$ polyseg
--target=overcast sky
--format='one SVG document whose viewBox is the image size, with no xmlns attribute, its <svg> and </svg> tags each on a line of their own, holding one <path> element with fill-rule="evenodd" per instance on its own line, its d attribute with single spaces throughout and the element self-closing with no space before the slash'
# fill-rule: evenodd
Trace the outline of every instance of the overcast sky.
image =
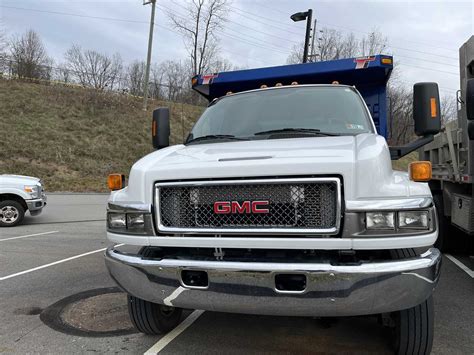
<svg viewBox="0 0 474 355">
<path fill-rule="evenodd" d="M 288 18 L 292 13 L 312 8 L 318 21 L 318 28 L 326 27 L 336 29 L 345 33 L 352 32 L 359 38 L 373 29 L 379 29 L 388 39 L 390 47 L 389 52 L 400 67 L 400 78 L 407 85 L 422 81 L 438 81 L 443 94 L 453 94 L 459 88 L 458 49 L 474 32 L 474 1 L 341 1 L 287 0 L 233 0 L 228 22 L 220 35 L 221 55 L 238 66 L 257 67 L 284 64 L 292 46 L 304 39 L 305 22 L 294 23 Z M 19 34 L 30 28 L 38 32 L 42 38 L 50 55 L 58 62 L 62 61 L 63 54 L 73 43 L 89 48 L 109 53 L 118 52 L 126 62 L 146 59 L 150 5 L 142 6 L 143 0 L 0 0 L 0 17 L 4 27 L 9 35 Z M 186 53 L 181 36 L 173 31 L 165 12 L 171 10 L 178 14 L 183 14 L 185 0 L 157 0 L 157 13 L 153 52 L 153 61 L 158 62 L 168 59 L 185 59 Z"/>
</svg>

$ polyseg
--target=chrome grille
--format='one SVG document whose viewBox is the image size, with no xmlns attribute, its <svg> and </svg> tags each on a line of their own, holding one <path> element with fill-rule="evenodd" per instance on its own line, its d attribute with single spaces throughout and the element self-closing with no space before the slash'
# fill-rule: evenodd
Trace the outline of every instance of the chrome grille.
<svg viewBox="0 0 474 355">
<path fill-rule="evenodd" d="M 229 233 L 247 232 L 256 233 L 334 233 L 338 231 L 340 214 L 340 184 L 338 178 L 309 178 L 299 179 L 253 180 L 191 182 L 183 183 L 157 183 L 158 229 L 162 231 L 178 232 Z M 223 202 L 235 202 L 242 208 L 240 212 L 234 211 L 224 214 L 214 212 L 214 203 Z M 254 213 L 244 208 L 245 204 L 254 201 L 268 201 L 268 213 Z"/>
</svg>

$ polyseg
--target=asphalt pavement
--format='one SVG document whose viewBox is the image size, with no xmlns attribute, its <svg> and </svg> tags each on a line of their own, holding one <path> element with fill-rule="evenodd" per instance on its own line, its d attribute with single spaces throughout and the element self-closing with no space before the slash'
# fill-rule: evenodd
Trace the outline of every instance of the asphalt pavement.
<svg viewBox="0 0 474 355">
<path fill-rule="evenodd" d="M 51 354 L 86 353 L 143 354 L 150 349 L 165 354 L 239 354 L 276 353 L 280 354 L 303 353 L 325 354 L 356 353 L 391 353 L 389 329 L 380 326 L 375 317 L 349 317 L 330 320 L 294 317 L 276 317 L 207 312 L 186 311 L 187 317 L 176 330 L 165 336 L 148 336 L 137 333 L 132 329 L 126 316 L 126 300 L 107 273 L 103 259 L 103 250 L 109 244 L 105 237 L 105 202 L 108 195 L 92 194 L 50 194 L 48 205 L 41 216 L 26 218 L 22 226 L 0 229 L 0 353 L 47 353 Z M 472 273 L 472 259 L 465 255 L 444 257 L 440 282 L 434 296 L 436 316 L 433 354 L 474 354 L 474 281 Z M 108 331 L 100 333 L 86 330 L 91 324 Z M 75 330 L 65 325 L 74 318 Z M 60 317 L 55 315 L 59 309 L 64 311 Z M 121 329 L 114 334 L 114 328 Z"/>
</svg>

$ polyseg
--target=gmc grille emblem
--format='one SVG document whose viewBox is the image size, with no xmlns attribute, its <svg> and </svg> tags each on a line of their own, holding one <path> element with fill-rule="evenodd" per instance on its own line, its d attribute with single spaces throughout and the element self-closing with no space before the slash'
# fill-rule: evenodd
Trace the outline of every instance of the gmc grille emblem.
<svg viewBox="0 0 474 355">
<path fill-rule="evenodd" d="M 269 205 L 269 201 L 244 201 L 240 203 L 237 201 L 218 201 L 214 203 L 214 213 L 217 214 L 264 214 L 269 213 L 269 209 L 264 207 Z"/>
</svg>

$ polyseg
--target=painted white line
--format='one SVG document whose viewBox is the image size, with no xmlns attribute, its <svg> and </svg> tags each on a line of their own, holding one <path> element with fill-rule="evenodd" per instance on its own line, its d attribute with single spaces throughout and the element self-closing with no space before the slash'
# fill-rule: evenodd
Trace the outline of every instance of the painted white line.
<svg viewBox="0 0 474 355">
<path fill-rule="evenodd" d="M 460 261 L 453 256 L 449 254 L 444 254 L 444 255 L 460 268 L 464 271 L 472 278 L 474 278 L 474 271 L 469 269 L 469 268 Z"/>
<path fill-rule="evenodd" d="M 69 261 L 76 259 L 96 253 L 101 252 L 106 250 L 108 248 L 102 248 L 100 249 L 81 254 L 57 261 L 30 269 L 13 274 L 2 277 L 0 277 L 0 281 L 2 281 L 19 276 L 39 270 L 52 266 Z M 117 247 L 120 246 L 125 245 L 123 244 L 118 244 Z"/>
<path fill-rule="evenodd" d="M 182 292 L 186 290 L 186 289 L 181 286 L 179 286 L 176 290 L 171 293 L 170 296 L 166 297 L 163 301 L 165 305 L 169 306 L 173 306 L 172 301 L 178 297 Z"/>
<path fill-rule="evenodd" d="M 57 233 L 60 231 L 48 231 L 50 232 L 46 232 L 33 234 L 21 236 L 13 237 L 2 239 L 0 239 L 0 242 L 11 240 L 26 238 L 36 236 L 46 235 L 51 234 Z"/>
<path fill-rule="evenodd" d="M 191 325 L 195 321 L 205 312 L 202 310 L 196 310 L 191 313 L 188 317 L 175 328 L 170 332 L 163 337 L 152 347 L 143 354 L 145 355 L 153 355 L 157 354 L 162 350 L 172 341 Z"/>
</svg>

